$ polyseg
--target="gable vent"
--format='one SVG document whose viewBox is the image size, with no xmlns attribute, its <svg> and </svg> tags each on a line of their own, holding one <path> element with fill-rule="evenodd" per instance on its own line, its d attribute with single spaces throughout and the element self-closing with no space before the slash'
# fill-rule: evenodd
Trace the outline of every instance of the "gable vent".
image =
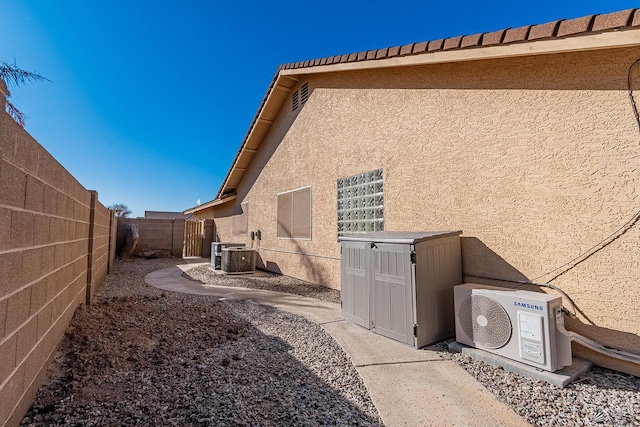
<svg viewBox="0 0 640 427">
<path fill-rule="evenodd" d="M 298 109 L 299 107 L 299 92 L 297 91 L 295 91 L 292 96 L 292 111 L 294 111 Z"/>
<path fill-rule="evenodd" d="M 301 104 L 303 105 L 307 102 L 309 94 L 308 87 L 308 83 L 304 83 L 306 84 L 303 84 L 300 91 L 301 93 Z"/>
</svg>

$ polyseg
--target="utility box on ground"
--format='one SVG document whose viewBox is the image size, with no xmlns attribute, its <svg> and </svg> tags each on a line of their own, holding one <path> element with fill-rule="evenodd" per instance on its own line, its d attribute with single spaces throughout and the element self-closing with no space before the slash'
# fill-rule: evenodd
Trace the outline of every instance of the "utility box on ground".
<svg viewBox="0 0 640 427">
<path fill-rule="evenodd" d="M 255 272 L 256 262 L 256 252 L 252 249 L 236 247 L 226 247 L 222 249 L 221 270 L 226 274 L 243 274 Z"/>
<path fill-rule="evenodd" d="M 233 248 L 231 247 L 240 248 L 245 247 L 245 243 L 223 242 L 211 242 L 211 267 L 215 270 L 220 270 L 222 263 L 222 252 L 223 248 Z"/>
<path fill-rule="evenodd" d="M 418 348 L 455 336 L 453 287 L 462 282 L 460 239 L 461 231 L 444 231 L 440 232 L 379 232 L 340 237 L 341 247 L 341 283 L 342 317 L 382 335 Z"/>
</svg>

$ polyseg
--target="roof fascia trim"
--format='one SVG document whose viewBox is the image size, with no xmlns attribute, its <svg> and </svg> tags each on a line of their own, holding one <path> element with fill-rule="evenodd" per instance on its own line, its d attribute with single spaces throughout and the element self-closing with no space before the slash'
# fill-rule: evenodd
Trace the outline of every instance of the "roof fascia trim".
<svg viewBox="0 0 640 427">
<path fill-rule="evenodd" d="M 259 108 L 241 145 L 217 193 L 216 199 L 220 199 L 225 193 L 228 182 L 240 159 L 244 151 L 248 151 L 245 147 L 247 146 L 247 142 L 253 137 L 256 124 L 259 122 L 263 123 L 270 127 L 273 122 L 264 118 L 263 114 L 267 106 L 273 98 L 273 94 L 275 90 L 280 90 L 288 93 L 292 89 L 280 83 L 285 79 L 291 81 L 295 84 L 300 78 L 293 76 L 284 76 L 280 68 L 272 80 L 262 103 Z M 255 152 L 255 150 L 250 151 Z"/>
<path fill-rule="evenodd" d="M 319 73 L 410 66 L 505 58 L 596 50 L 611 48 L 622 48 L 640 45 L 640 27 L 621 30 L 586 34 L 559 39 L 552 39 L 532 41 L 525 41 L 511 44 L 430 52 L 376 60 L 367 60 L 356 62 L 332 64 L 282 70 L 281 74 L 290 76 Z"/>
<path fill-rule="evenodd" d="M 232 195 L 221 198 L 217 198 L 213 200 L 192 208 L 183 211 L 184 214 L 191 214 L 213 207 L 221 205 L 236 199 L 237 195 L 234 194 Z"/>
<path fill-rule="evenodd" d="M 304 75 L 355 70 L 412 66 L 506 58 L 596 50 L 611 48 L 620 48 L 636 46 L 640 46 L 640 27 L 576 35 L 558 39 L 558 38 L 519 42 L 502 45 L 487 46 L 428 52 L 391 58 L 301 67 L 288 69 L 280 67 L 273 79 L 262 103 L 250 126 L 249 130 L 230 167 L 215 199 L 220 200 L 227 190 L 229 180 L 247 146 L 247 142 L 253 137 L 256 124 L 260 121 L 270 126 L 269 120 L 265 120 L 262 116 L 266 107 L 273 99 L 272 95 L 275 90 L 286 90 L 287 86 L 280 83 L 285 79 L 296 82 Z M 185 213 L 194 211 L 190 210 Z"/>
</svg>

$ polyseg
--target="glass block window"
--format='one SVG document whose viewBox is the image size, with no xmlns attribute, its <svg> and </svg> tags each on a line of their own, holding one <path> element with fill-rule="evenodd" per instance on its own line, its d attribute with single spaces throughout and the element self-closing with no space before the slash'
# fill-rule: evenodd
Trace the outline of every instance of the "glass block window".
<svg viewBox="0 0 640 427">
<path fill-rule="evenodd" d="M 375 170 L 337 180 L 338 236 L 369 232 L 384 231 L 384 207 L 383 184 L 383 173 L 382 169 Z"/>
</svg>

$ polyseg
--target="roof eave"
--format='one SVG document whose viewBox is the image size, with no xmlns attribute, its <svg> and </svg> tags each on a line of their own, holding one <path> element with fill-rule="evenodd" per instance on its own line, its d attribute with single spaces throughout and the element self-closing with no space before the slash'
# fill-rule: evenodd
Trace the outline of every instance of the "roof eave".
<svg viewBox="0 0 640 427">
<path fill-rule="evenodd" d="M 301 68 L 284 69 L 279 73 L 283 76 L 292 77 L 303 74 L 305 75 L 321 73 L 358 70 L 413 66 L 446 63 L 540 55 L 554 54 L 636 46 L 640 45 L 640 28 L 635 27 L 614 31 L 595 33 L 589 33 L 571 37 L 547 39 L 489 46 L 481 46 L 429 52 L 372 60 L 338 63 L 327 65 L 320 65 Z"/>
<path fill-rule="evenodd" d="M 640 28 L 636 21 L 640 21 L 640 13 L 634 9 L 613 14 L 609 16 L 626 16 L 626 24 L 631 26 L 594 32 L 594 16 L 579 18 L 568 22 L 577 22 L 585 18 L 589 18 L 586 32 L 559 38 L 557 31 L 561 21 L 555 23 L 548 38 L 531 40 L 531 27 L 524 32 L 526 39 L 506 41 L 507 34 L 510 30 L 516 35 L 520 29 L 509 29 L 486 34 L 439 40 L 434 42 L 422 43 L 420 49 L 414 43 L 409 50 L 404 46 L 346 55 L 336 56 L 332 62 L 324 59 L 284 65 L 279 68 L 271 84 L 219 190 L 216 198 L 220 199 L 236 191 L 237 186 L 258 149 L 263 138 L 269 130 L 288 94 L 297 82 L 304 75 L 367 69 L 399 67 L 493 59 L 564 53 L 636 46 L 640 45 Z M 492 34 L 501 34 L 496 45 L 483 45 L 483 37 L 486 42 Z M 456 44 L 448 41 L 457 39 Z M 544 27 L 549 24 L 544 24 L 536 27 Z"/>
<path fill-rule="evenodd" d="M 208 202 L 199 205 L 188 209 L 182 212 L 186 215 L 193 214 L 201 211 L 206 209 L 221 205 L 236 199 L 236 195 L 232 194 L 222 198 L 217 198 Z"/>
</svg>

